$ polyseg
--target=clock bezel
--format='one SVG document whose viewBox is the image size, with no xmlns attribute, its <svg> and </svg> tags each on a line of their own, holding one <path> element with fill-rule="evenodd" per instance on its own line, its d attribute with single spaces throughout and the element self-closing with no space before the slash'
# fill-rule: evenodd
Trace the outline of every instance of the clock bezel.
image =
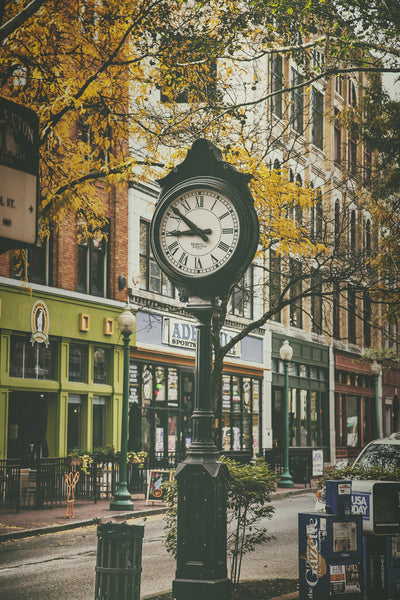
<svg viewBox="0 0 400 600">
<path fill-rule="evenodd" d="M 230 183 L 216 177 L 198 176 L 180 182 L 161 195 L 156 207 L 150 227 L 150 244 L 155 259 L 160 268 L 177 287 L 183 289 L 188 296 L 196 296 L 204 298 L 222 297 L 226 295 L 232 285 L 238 281 L 253 259 L 257 247 L 259 227 L 256 212 L 252 203 L 245 197 Z M 198 188 L 203 188 L 225 196 L 232 202 L 238 215 L 239 223 L 239 238 L 235 249 L 225 264 L 212 273 L 194 277 L 190 274 L 179 271 L 172 265 L 163 251 L 160 239 L 160 232 L 162 217 L 170 205 L 178 196 Z"/>
</svg>

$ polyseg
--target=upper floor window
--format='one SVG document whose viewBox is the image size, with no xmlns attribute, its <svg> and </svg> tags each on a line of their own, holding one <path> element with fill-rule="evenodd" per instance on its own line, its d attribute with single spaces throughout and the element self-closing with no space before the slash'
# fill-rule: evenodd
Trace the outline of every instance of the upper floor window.
<svg viewBox="0 0 400 600">
<path fill-rule="evenodd" d="M 311 298 L 311 306 L 312 328 L 313 332 L 318 333 L 318 334 L 322 333 L 323 317 L 322 287 L 322 278 L 320 273 L 316 273 L 316 274 L 312 276 L 312 284 L 313 294 Z"/>
<path fill-rule="evenodd" d="M 357 138 L 350 130 L 348 138 L 348 170 L 351 175 L 355 176 L 357 172 Z"/>
<path fill-rule="evenodd" d="M 364 244 L 365 242 L 365 250 L 368 258 L 371 254 L 372 244 L 371 239 L 372 241 L 371 232 L 371 222 L 368 218 L 365 224 L 365 239 Z"/>
<path fill-rule="evenodd" d="M 321 241 L 323 234 L 323 206 L 322 193 L 319 188 L 316 192 L 316 198 L 315 203 L 312 209 L 311 218 L 311 230 L 312 238 L 317 241 Z"/>
<path fill-rule="evenodd" d="M 342 140 L 342 132 L 340 118 L 340 111 L 335 108 L 334 131 L 334 161 L 340 165 L 342 158 L 341 152 Z"/>
<path fill-rule="evenodd" d="M 354 289 L 350 285 L 348 288 L 348 303 L 347 310 L 348 332 L 348 341 L 352 343 L 356 343 L 356 293 Z"/>
<path fill-rule="evenodd" d="M 371 179 L 372 175 L 372 154 L 370 149 L 367 144 L 364 147 L 364 163 L 363 176 L 364 182 L 368 182 Z"/>
<path fill-rule="evenodd" d="M 283 89 L 283 81 L 282 56 L 278 54 L 272 54 L 271 59 L 271 93 L 273 94 L 271 98 L 271 112 L 278 117 L 282 119 L 282 94 L 278 93 Z"/>
<path fill-rule="evenodd" d="M 324 98 L 322 93 L 314 88 L 312 90 L 312 140 L 313 144 L 322 150 L 323 148 L 323 110 Z"/>
<path fill-rule="evenodd" d="M 291 124 L 294 131 L 303 136 L 304 129 L 303 118 L 304 107 L 303 94 L 303 78 L 301 74 L 292 67 L 292 85 L 295 89 L 292 90 L 291 118 Z"/>
<path fill-rule="evenodd" d="M 337 75 L 335 78 L 335 92 L 341 96 L 343 96 L 343 76 L 341 75 Z"/>
<path fill-rule="evenodd" d="M 348 91 L 348 102 L 350 106 L 355 106 L 357 105 L 357 101 L 356 86 L 353 80 L 349 78 Z"/>
<path fill-rule="evenodd" d="M 364 291 L 363 300 L 363 327 L 364 347 L 371 347 L 371 322 L 372 318 L 371 299 L 368 291 Z"/>
<path fill-rule="evenodd" d="M 325 58 L 323 52 L 322 52 L 318 50 L 313 50 L 312 53 L 312 69 L 320 73 L 323 68 L 325 63 Z"/>
<path fill-rule="evenodd" d="M 340 204 L 339 200 L 335 200 L 334 213 L 334 229 L 335 243 L 335 247 L 338 248 L 341 232 L 341 227 L 340 208 Z"/>
<path fill-rule="evenodd" d="M 302 290 L 302 266 L 299 261 L 292 259 L 290 261 L 290 301 L 290 325 L 296 327 L 302 328 L 302 300 L 301 296 Z"/>
<path fill-rule="evenodd" d="M 141 220 L 140 225 L 140 289 L 164 295 L 165 296 L 173 298 L 175 294 L 174 287 L 155 261 L 150 247 L 149 238 L 149 223 Z"/>
<path fill-rule="evenodd" d="M 281 293 L 281 260 L 279 255 L 275 251 L 271 249 L 270 252 L 270 274 L 269 297 L 269 308 L 273 312 L 270 318 L 275 321 L 280 322 L 281 318 L 281 311 L 276 309 L 279 305 Z"/>
<path fill-rule="evenodd" d="M 253 279 L 254 275 L 254 269 L 252 264 L 250 266 L 234 288 L 231 299 L 232 305 L 232 314 L 250 319 L 253 318 L 253 308 L 254 289 L 253 287 L 254 283 Z"/>
<path fill-rule="evenodd" d="M 356 211 L 351 209 L 350 214 L 350 248 L 351 252 L 354 252 L 356 248 Z"/>
<path fill-rule="evenodd" d="M 86 224 L 81 221 L 78 225 L 78 292 L 90 294 L 96 296 L 103 297 L 107 297 L 107 286 L 109 270 L 108 249 L 108 232 L 104 229 L 91 232 L 86 228 Z"/>
<path fill-rule="evenodd" d="M 338 340 L 340 339 L 340 291 L 338 283 L 334 283 L 333 288 L 332 302 L 333 306 L 333 337 Z"/>
<path fill-rule="evenodd" d="M 25 248 L 25 260 L 23 255 L 19 254 L 14 257 L 12 264 L 12 276 L 16 279 L 26 280 L 30 282 L 45 285 L 51 285 L 52 274 L 51 265 L 51 253 L 52 247 L 51 240 L 46 239 L 42 241 L 39 239 L 35 246 L 30 246 Z"/>
</svg>

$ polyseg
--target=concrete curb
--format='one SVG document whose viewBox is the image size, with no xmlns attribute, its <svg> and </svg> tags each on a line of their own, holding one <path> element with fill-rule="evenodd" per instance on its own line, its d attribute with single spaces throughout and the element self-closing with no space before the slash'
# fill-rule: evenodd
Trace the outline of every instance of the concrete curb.
<svg viewBox="0 0 400 600">
<path fill-rule="evenodd" d="M 163 506 L 162 508 L 158 508 L 140 511 L 135 511 L 127 513 L 122 513 L 110 515 L 109 517 L 103 518 L 96 517 L 91 519 L 69 522 L 64 524 L 47 526 L 31 529 L 16 531 L 4 534 L 0 534 L 0 543 L 6 541 L 25 538 L 40 535 L 75 529 L 103 523 L 113 519 L 121 520 L 156 515 L 164 513 L 166 509 Z"/>
<path fill-rule="evenodd" d="M 294 591 L 283 595 L 272 598 L 269 600 L 298 600 L 299 596 L 299 592 L 298 591 Z M 155 594 L 150 594 L 145 596 L 141 596 L 141 600 L 154 600 L 155 597 L 164 595 L 165 594 L 171 594 L 172 590 L 170 589 L 166 590 L 160 591 Z"/>
</svg>

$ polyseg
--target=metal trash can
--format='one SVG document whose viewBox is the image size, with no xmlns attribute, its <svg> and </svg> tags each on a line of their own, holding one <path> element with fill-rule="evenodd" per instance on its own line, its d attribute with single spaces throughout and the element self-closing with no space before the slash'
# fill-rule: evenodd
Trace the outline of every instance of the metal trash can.
<svg viewBox="0 0 400 600">
<path fill-rule="evenodd" d="M 144 525 L 129 525 L 124 522 L 120 523 L 108 522 L 97 527 L 97 550 L 95 596 L 95 600 L 140 600 L 140 592 L 142 565 L 142 548 L 144 532 Z"/>
</svg>

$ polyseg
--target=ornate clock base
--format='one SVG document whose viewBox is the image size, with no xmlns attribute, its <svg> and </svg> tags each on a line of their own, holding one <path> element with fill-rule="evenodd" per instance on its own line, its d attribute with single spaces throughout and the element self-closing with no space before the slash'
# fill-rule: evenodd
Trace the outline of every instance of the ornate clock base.
<svg viewBox="0 0 400 600">
<path fill-rule="evenodd" d="M 177 563 L 176 578 L 173 582 L 173 595 L 178 600 L 229 600 L 231 596 L 231 583 L 227 576 L 226 553 L 226 483 L 228 474 L 226 465 L 220 462 L 215 455 L 200 457 L 189 456 L 184 463 L 179 464 L 176 474 L 178 486 Z"/>
<path fill-rule="evenodd" d="M 191 580 L 188 581 L 183 579 L 177 580 L 177 579 L 173 581 L 173 597 L 179 600 L 225 600 L 231 597 L 231 582 L 229 579 L 225 579 L 213 581 Z"/>
</svg>

